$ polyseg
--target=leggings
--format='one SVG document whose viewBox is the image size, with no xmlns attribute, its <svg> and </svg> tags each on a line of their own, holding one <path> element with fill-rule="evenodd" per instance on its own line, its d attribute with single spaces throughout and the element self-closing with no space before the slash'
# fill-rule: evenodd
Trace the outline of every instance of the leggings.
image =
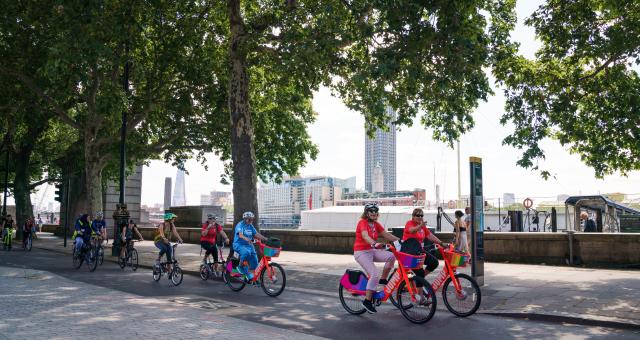
<svg viewBox="0 0 640 340">
<path fill-rule="evenodd" d="M 206 250 L 205 255 L 205 259 L 210 255 L 212 255 L 215 263 L 219 261 L 218 256 L 218 250 L 216 244 L 208 242 L 202 241 L 201 242 L 201 247 Z"/>
<path fill-rule="evenodd" d="M 159 257 L 161 260 L 162 256 L 162 255 L 166 253 L 167 261 L 167 262 L 171 262 L 172 260 L 172 250 L 173 250 L 170 244 L 166 244 L 162 241 L 160 241 L 155 243 L 155 245 L 159 250 L 160 248 Z"/>
<path fill-rule="evenodd" d="M 395 263 L 395 258 L 392 253 L 381 249 L 372 249 L 370 250 L 355 251 L 354 254 L 355 259 L 369 276 L 369 278 L 366 289 L 375 291 L 380 277 L 374 262 L 385 262 L 384 269 L 387 270 L 391 270 Z"/>
</svg>

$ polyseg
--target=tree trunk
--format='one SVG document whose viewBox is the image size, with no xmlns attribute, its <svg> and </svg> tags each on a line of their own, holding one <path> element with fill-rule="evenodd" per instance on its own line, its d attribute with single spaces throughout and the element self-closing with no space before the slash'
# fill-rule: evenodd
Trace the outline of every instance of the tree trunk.
<svg viewBox="0 0 640 340">
<path fill-rule="evenodd" d="M 96 139 L 96 135 L 97 127 L 88 126 L 84 136 L 84 156 L 85 162 L 84 166 L 85 174 L 85 189 L 87 201 L 88 211 L 84 212 L 94 216 L 96 212 L 103 211 L 102 178 L 102 171 L 104 166 L 99 151 L 94 146 Z"/>
<path fill-rule="evenodd" d="M 258 218 L 256 161 L 253 140 L 253 129 L 249 101 L 249 81 L 247 69 L 246 51 L 243 46 L 247 38 L 240 7 L 240 0 L 228 0 L 228 11 L 231 36 L 229 50 L 231 71 L 228 88 L 228 101 L 231 125 L 231 142 L 233 177 L 234 214 L 234 225 L 242 219 L 243 212 L 252 211 L 256 215 L 255 226 L 257 227 Z"/>
<path fill-rule="evenodd" d="M 30 178 L 29 163 L 31 158 L 32 150 L 31 148 L 25 148 L 18 153 L 13 155 L 15 167 L 14 196 L 16 207 L 16 215 L 17 233 L 16 235 L 18 239 L 22 239 L 22 226 L 28 218 L 33 215 L 33 208 L 30 196 L 29 183 L 30 185 Z"/>
</svg>

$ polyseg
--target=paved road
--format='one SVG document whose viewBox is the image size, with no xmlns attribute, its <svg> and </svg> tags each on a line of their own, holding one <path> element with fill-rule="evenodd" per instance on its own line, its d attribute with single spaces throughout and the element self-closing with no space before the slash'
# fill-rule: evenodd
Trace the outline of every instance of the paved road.
<svg viewBox="0 0 640 340">
<path fill-rule="evenodd" d="M 137 296 L 138 302 L 155 305 L 158 311 L 157 301 L 166 301 L 167 308 L 176 304 L 188 307 L 192 310 L 201 310 L 202 315 L 215 315 L 236 320 L 250 321 L 246 325 L 261 325 L 273 327 L 285 331 L 294 331 L 292 338 L 297 338 L 296 334 L 305 334 L 336 339 L 372 339 L 390 336 L 401 338 L 424 337 L 427 332 L 431 336 L 484 339 L 489 336 L 494 339 L 531 338 L 595 338 L 600 337 L 639 338 L 639 329 L 622 329 L 532 321 L 483 315 L 477 315 L 464 319 L 457 318 L 441 309 L 427 325 L 414 325 L 405 320 L 398 311 L 389 305 L 381 307 L 377 315 L 350 316 L 341 308 L 337 295 L 307 293 L 297 289 L 288 289 L 278 298 L 267 297 L 260 288 L 248 287 L 240 293 L 234 293 L 220 281 L 202 281 L 196 276 L 186 276 L 181 286 L 173 287 L 164 277 L 158 284 L 152 280 L 150 271 L 142 268 L 137 272 L 123 271 L 113 263 L 107 262 L 93 274 L 84 269 L 72 270 L 70 257 L 53 252 L 35 249 L 30 253 L 15 251 L 10 253 L 0 252 L 0 267 L 30 268 L 52 272 L 69 281 L 69 286 L 81 289 L 89 284 L 105 289 L 89 288 L 86 296 L 94 296 L 100 304 L 111 306 L 110 313 L 114 310 L 110 296 L 116 291 Z M 185 316 L 161 313 L 149 317 L 145 322 L 155 322 L 151 318 L 177 318 Z M 0 294 L 6 294 L 11 288 L 9 280 L 0 279 Z M 7 318 L 0 316 L 0 330 L 5 337 L 12 338 L 10 334 L 5 334 Z M 0 305 L 0 310 L 12 310 L 7 298 L 3 296 Z M 231 323 L 218 323 L 216 327 L 234 327 Z M 71 309 L 62 309 L 59 313 L 72 313 Z M 186 327 L 184 332 L 177 331 L 179 335 L 184 335 L 190 328 Z"/>
</svg>

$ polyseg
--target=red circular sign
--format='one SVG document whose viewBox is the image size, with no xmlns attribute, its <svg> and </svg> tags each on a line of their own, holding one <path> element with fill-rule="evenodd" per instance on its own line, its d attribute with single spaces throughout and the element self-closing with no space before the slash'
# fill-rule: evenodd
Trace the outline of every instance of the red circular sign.
<svg viewBox="0 0 640 340">
<path fill-rule="evenodd" d="M 523 202 L 524 207 L 527 208 L 527 209 L 532 207 L 533 203 L 532 199 L 528 198 L 526 198 Z"/>
</svg>

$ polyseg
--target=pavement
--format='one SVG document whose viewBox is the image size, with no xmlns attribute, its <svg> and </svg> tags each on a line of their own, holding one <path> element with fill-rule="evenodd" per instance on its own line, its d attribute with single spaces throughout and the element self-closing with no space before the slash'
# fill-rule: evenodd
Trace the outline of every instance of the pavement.
<svg viewBox="0 0 640 340">
<path fill-rule="evenodd" d="M 631 329 L 640 329 L 640 270 L 614 270 L 559 266 L 533 265 L 506 263 L 485 263 L 485 284 L 482 288 L 482 304 L 478 313 L 483 314 L 520 318 Z M 345 255 L 284 251 L 279 257 L 272 260 L 285 268 L 287 276 L 287 291 L 294 291 L 331 297 L 335 297 L 339 278 L 347 268 L 359 268 L 352 255 Z M 197 275 L 201 261 L 200 246 L 193 244 L 182 244 L 177 249 L 177 257 L 184 272 Z M 34 241 L 34 247 L 67 254 L 71 254 L 71 242 L 66 249 L 62 246 L 63 240 L 50 234 L 40 232 L 38 240 Z M 149 267 L 154 263 L 158 251 L 150 240 L 136 243 L 141 267 Z M 105 261 L 116 261 L 111 256 L 110 243 L 105 251 Z M 443 264 L 441 263 L 437 271 L 427 276 L 428 280 L 433 279 Z M 470 268 L 462 268 L 462 272 L 469 272 Z M 224 248 L 225 256 L 229 248 Z M 444 308 L 442 303 L 438 308 Z"/>
</svg>

